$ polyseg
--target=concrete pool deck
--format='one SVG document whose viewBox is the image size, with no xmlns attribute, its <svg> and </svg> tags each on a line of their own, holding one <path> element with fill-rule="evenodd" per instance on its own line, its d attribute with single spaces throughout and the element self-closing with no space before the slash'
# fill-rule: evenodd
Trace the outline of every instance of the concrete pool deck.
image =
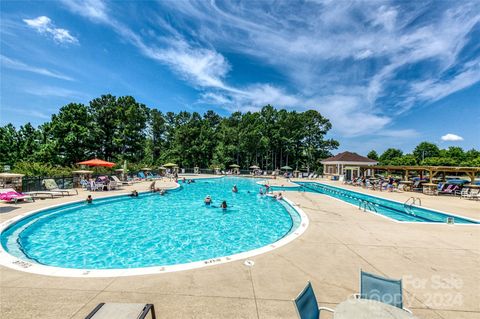
<svg viewBox="0 0 480 319">
<path fill-rule="evenodd" d="M 0 318 L 84 318 L 99 302 L 137 302 L 154 303 L 158 318 L 296 318 L 292 300 L 303 288 L 307 280 L 311 280 L 320 305 L 332 308 L 358 290 L 359 268 L 393 278 L 404 278 L 405 304 L 418 318 L 480 318 L 480 228 L 476 226 L 409 224 L 396 223 L 373 214 L 361 212 L 355 207 L 320 194 L 287 191 L 285 196 L 300 206 L 309 217 L 311 225 L 302 236 L 285 246 L 265 254 L 249 258 L 255 262 L 253 267 L 246 266 L 240 261 L 173 273 L 111 278 L 69 278 L 35 275 L 0 267 Z M 447 211 L 478 219 L 480 212 L 480 202 L 459 199 L 444 196 L 422 200 L 424 206 Z M 0 204 L 0 222 L 29 211 L 86 197 L 86 191 L 78 195 L 15 205 Z M 398 200 L 413 193 L 397 193 L 373 192 L 374 195 Z M 149 182 L 124 187 L 123 192 L 148 190 Z M 94 192 L 94 197 L 111 195 L 115 192 Z"/>
</svg>

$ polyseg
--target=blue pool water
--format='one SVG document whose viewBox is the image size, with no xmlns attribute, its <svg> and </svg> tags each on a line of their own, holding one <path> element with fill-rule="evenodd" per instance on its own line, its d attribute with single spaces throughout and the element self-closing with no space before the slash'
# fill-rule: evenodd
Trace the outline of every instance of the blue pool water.
<svg viewBox="0 0 480 319">
<path fill-rule="evenodd" d="M 368 202 L 367 210 L 370 210 L 398 221 L 411 222 L 446 223 L 448 217 L 453 217 L 454 223 L 461 224 L 479 224 L 479 222 L 460 217 L 442 213 L 416 206 L 409 206 L 405 207 L 403 203 L 401 203 L 345 189 L 315 182 L 295 182 L 301 186 L 291 190 L 298 190 L 322 193 L 357 206 L 364 205 Z M 284 190 L 290 190 L 286 188 Z"/>
<path fill-rule="evenodd" d="M 94 204 L 76 203 L 43 211 L 14 224 L 1 233 L 1 242 L 5 250 L 16 257 L 46 265 L 70 268 L 95 269 L 117 269 L 179 264 L 226 256 L 259 248 L 277 241 L 295 229 L 300 224 L 300 216 L 286 203 L 277 201 L 271 198 L 257 195 L 259 188 L 254 179 L 228 178 L 199 180 L 191 184 L 183 184 L 181 189 L 168 192 L 165 196 L 149 193 L 141 194 L 137 199 L 125 196 L 94 200 Z M 212 195 L 213 203 L 211 207 L 204 205 L 203 200 L 207 195 Z M 222 200 L 226 200 L 229 207 L 225 212 L 218 207 Z M 240 191 L 232 194 L 231 189 L 235 183 Z"/>
</svg>

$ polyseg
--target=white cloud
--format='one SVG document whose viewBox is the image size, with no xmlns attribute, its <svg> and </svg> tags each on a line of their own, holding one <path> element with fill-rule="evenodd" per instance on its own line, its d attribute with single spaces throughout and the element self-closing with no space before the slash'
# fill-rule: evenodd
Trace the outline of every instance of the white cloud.
<svg viewBox="0 0 480 319">
<path fill-rule="evenodd" d="M 447 134 L 442 136 L 441 139 L 444 141 L 462 141 L 463 139 L 464 138 L 460 136 L 455 134 L 449 133 Z"/>
<path fill-rule="evenodd" d="M 26 93 L 34 95 L 44 97 L 49 96 L 72 99 L 73 98 L 79 98 L 84 99 L 89 98 L 85 94 L 78 91 L 59 87 L 49 86 L 36 86 L 32 87 L 24 87 L 23 89 Z"/>
<path fill-rule="evenodd" d="M 51 36 L 55 42 L 65 44 L 78 44 L 78 39 L 70 34 L 68 30 L 61 28 L 56 28 L 50 18 L 46 16 L 40 16 L 33 19 L 23 19 L 24 22 L 30 27 L 36 30 L 37 32 Z"/>
<path fill-rule="evenodd" d="M 20 61 L 9 58 L 3 55 L 0 55 L 0 62 L 2 66 L 7 68 L 24 71 L 30 72 L 38 74 L 56 78 L 64 80 L 72 81 L 74 80 L 70 77 L 57 72 L 46 69 L 28 65 Z"/>
<path fill-rule="evenodd" d="M 419 98 L 426 100 L 433 101 L 440 100 L 440 99 L 458 91 L 466 88 L 480 81 L 480 59 L 467 63 L 462 71 L 451 78 L 443 81 L 431 79 L 412 84 L 412 88 L 417 94 Z"/>
<path fill-rule="evenodd" d="M 70 10 L 76 13 L 95 21 L 107 22 L 109 20 L 107 10 L 105 3 L 101 0 L 61 0 Z"/>
<path fill-rule="evenodd" d="M 155 48 L 149 47 L 142 42 L 139 46 L 144 54 L 167 65 L 178 74 L 195 85 L 202 87 L 209 87 L 227 89 L 226 85 L 222 80 L 230 69 L 230 65 L 223 56 L 216 51 L 202 48 L 193 48 L 184 41 L 178 40 L 169 48 Z"/>
<path fill-rule="evenodd" d="M 438 8 L 427 3 L 414 3 L 410 6 L 394 5 L 388 0 L 359 2 L 337 1 L 312 1 L 293 5 L 288 1 L 279 2 L 265 10 L 265 6 L 256 2 L 244 3 L 205 1 L 158 2 L 160 10 L 152 10 L 149 22 L 157 21 L 155 25 L 137 32 L 125 22 L 118 19 L 113 8 L 108 8 L 103 1 L 63 0 L 70 10 L 91 20 L 109 26 L 125 40 L 133 44 L 146 56 L 160 62 L 201 91 L 199 102 L 217 104 L 229 110 L 252 110 L 267 104 L 298 109 L 315 108 L 332 120 L 334 130 L 345 136 L 375 134 L 389 137 L 408 138 L 418 134 L 413 129 L 393 130 L 386 129 L 394 120 L 393 115 L 403 112 L 419 101 L 431 102 L 455 92 L 478 81 L 479 70 L 459 59 L 459 55 L 469 41 L 470 32 L 480 20 L 480 11 L 474 1 Z M 260 83 L 252 73 L 250 83 L 235 85 L 229 83 L 229 74 L 237 72 L 220 52 L 240 54 L 266 67 L 270 67 L 283 77 L 285 84 Z M 418 72 L 419 76 L 409 79 L 409 84 L 395 85 L 401 70 L 425 61 L 433 62 L 427 72 Z M 393 93 L 389 88 L 393 83 L 400 92 Z"/>
</svg>

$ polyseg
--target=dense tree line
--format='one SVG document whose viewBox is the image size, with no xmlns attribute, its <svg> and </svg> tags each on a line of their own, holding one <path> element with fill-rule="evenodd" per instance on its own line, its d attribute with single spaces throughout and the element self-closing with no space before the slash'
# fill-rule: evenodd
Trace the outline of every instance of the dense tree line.
<svg viewBox="0 0 480 319">
<path fill-rule="evenodd" d="M 0 127 L 0 163 L 21 166 L 26 163 L 47 163 L 53 166 L 70 166 L 82 160 L 97 157 L 110 161 L 121 163 L 125 160 L 146 165 L 160 165 L 166 162 L 174 162 L 183 167 L 217 167 L 224 168 L 234 163 L 246 168 L 254 164 L 270 170 L 286 165 L 299 168 L 306 167 L 313 169 L 320 167 L 320 160 L 331 155 L 330 151 L 337 148 L 340 143 L 324 137 L 331 128 L 331 123 L 319 113 L 313 110 L 302 112 L 278 110 L 269 105 L 265 106 L 258 112 L 234 113 L 225 118 L 210 110 L 202 115 L 196 112 L 163 113 L 156 109 L 151 109 L 129 96 L 117 97 L 110 95 L 104 95 L 91 101 L 88 105 L 73 103 L 64 106 L 47 122 L 37 128 L 28 123 L 17 129 L 11 124 Z"/>
<path fill-rule="evenodd" d="M 373 150 L 368 153 L 367 157 L 373 159 L 378 160 L 380 165 L 413 165 L 436 166 L 471 166 L 480 167 L 480 152 L 474 149 L 465 151 L 460 147 L 451 146 L 447 149 L 441 149 L 435 144 L 427 142 L 422 142 L 418 145 L 417 145 L 411 154 L 404 154 L 400 149 L 390 148 L 385 151 L 379 156 L 377 152 Z"/>
</svg>

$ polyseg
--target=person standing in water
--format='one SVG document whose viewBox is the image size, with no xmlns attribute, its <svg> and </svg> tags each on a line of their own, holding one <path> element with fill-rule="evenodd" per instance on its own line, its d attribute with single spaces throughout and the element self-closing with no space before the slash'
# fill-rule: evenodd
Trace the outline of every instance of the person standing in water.
<svg viewBox="0 0 480 319">
<path fill-rule="evenodd" d="M 220 207 L 224 210 L 228 209 L 227 208 L 227 202 L 224 200 L 221 205 Z"/>
<path fill-rule="evenodd" d="M 209 206 L 211 203 L 211 199 L 210 195 L 207 195 L 207 196 L 204 201 L 205 205 Z"/>
<path fill-rule="evenodd" d="M 88 195 L 86 200 L 87 204 L 91 204 L 93 201 L 93 199 L 91 195 Z"/>
<path fill-rule="evenodd" d="M 234 185 L 232 189 L 232 192 L 237 193 L 238 191 L 238 189 L 236 185 Z"/>
</svg>

